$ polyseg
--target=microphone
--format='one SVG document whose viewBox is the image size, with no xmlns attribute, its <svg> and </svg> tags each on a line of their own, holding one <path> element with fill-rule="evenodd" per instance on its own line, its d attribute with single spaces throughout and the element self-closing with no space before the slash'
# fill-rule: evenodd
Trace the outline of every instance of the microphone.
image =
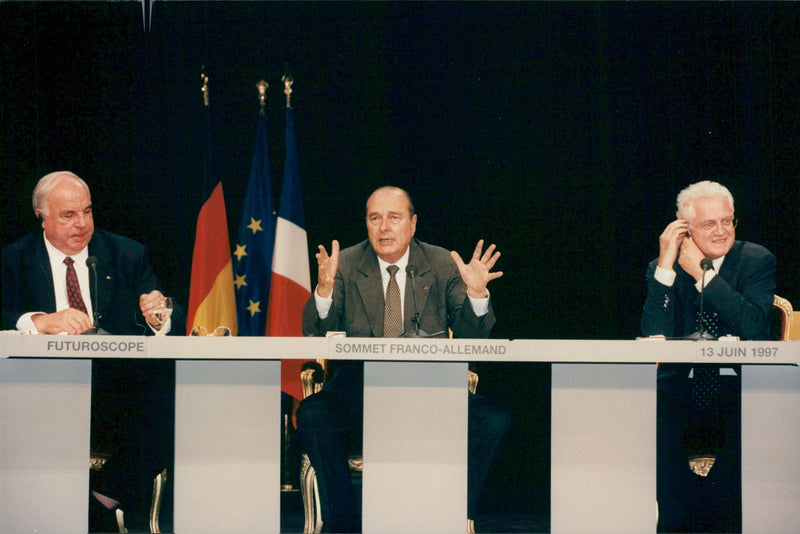
<svg viewBox="0 0 800 534">
<path fill-rule="evenodd" d="M 705 325 L 703 316 L 704 306 L 704 299 L 705 277 L 707 271 L 714 268 L 712 261 L 708 258 L 703 258 L 700 263 L 700 267 L 702 268 L 703 272 L 701 280 L 700 295 L 699 314 L 700 320 L 699 331 L 687 337 L 687 339 L 698 340 L 716 340 L 717 338 L 705 331 Z"/>
<path fill-rule="evenodd" d="M 422 329 L 421 331 L 420 322 L 420 317 L 416 295 L 415 277 L 418 269 L 416 265 L 412 264 L 408 264 L 406 267 L 406 272 L 410 278 L 411 282 L 414 308 L 414 314 L 412 318 L 412 322 L 414 326 L 414 333 L 405 333 L 402 337 L 433 337 Z"/>
<path fill-rule="evenodd" d="M 98 261 L 95 256 L 88 256 L 85 263 L 90 270 L 90 278 L 92 279 L 91 298 L 93 317 L 93 327 L 82 333 L 82 335 L 102 334 L 106 335 L 110 333 L 98 327 L 100 316 L 98 310 L 97 291 L 97 272 L 96 268 Z"/>
</svg>

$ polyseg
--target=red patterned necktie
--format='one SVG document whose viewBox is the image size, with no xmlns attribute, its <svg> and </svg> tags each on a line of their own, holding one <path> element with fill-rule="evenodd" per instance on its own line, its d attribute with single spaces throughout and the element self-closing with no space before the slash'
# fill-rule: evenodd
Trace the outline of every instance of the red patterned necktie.
<svg viewBox="0 0 800 534">
<path fill-rule="evenodd" d="M 70 307 L 88 313 L 83 300 L 76 272 L 73 265 L 74 261 L 71 257 L 67 257 L 63 260 L 67 267 L 66 276 L 66 285 L 68 298 Z"/>
</svg>

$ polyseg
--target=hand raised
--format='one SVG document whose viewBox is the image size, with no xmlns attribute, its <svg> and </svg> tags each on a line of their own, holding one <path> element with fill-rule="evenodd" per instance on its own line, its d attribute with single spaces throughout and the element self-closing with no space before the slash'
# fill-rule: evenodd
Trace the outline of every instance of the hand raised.
<svg viewBox="0 0 800 534">
<path fill-rule="evenodd" d="M 451 256 L 457 267 L 462 279 L 467 287 L 467 291 L 468 295 L 474 298 L 486 298 L 488 295 L 487 286 L 489 281 L 499 278 L 503 275 L 503 271 L 490 272 L 500 257 L 500 252 L 495 250 L 496 246 L 492 244 L 483 252 L 484 240 L 479 240 L 469 263 L 465 264 L 460 255 L 455 251 L 451 251 Z"/>
<path fill-rule="evenodd" d="M 331 246 L 331 254 L 329 255 L 323 245 L 319 245 L 319 252 L 315 255 L 318 265 L 318 277 L 317 294 L 322 297 L 326 298 L 331 296 L 333 289 L 335 277 L 338 269 L 339 253 L 339 244 L 337 240 L 333 240 Z"/>
<path fill-rule="evenodd" d="M 703 270 L 700 264 L 705 257 L 704 253 L 701 251 L 691 237 L 686 237 L 681 246 L 678 261 L 682 268 L 698 282 L 703 274 Z"/>
<path fill-rule="evenodd" d="M 659 238 L 660 251 L 659 255 L 658 266 L 663 269 L 672 270 L 678 255 L 679 250 L 688 230 L 688 222 L 683 219 L 677 219 L 669 224 L 662 233 Z"/>
</svg>

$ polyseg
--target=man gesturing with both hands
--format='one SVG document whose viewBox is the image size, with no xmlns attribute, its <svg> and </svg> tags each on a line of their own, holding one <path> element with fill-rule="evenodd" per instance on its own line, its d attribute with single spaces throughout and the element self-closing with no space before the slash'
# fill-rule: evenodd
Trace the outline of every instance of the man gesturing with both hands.
<svg viewBox="0 0 800 534">
<path fill-rule="evenodd" d="M 408 192 L 395 187 L 382 187 L 371 194 L 366 205 L 367 240 L 340 251 L 338 242 L 333 240 L 330 255 L 322 245 L 316 256 L 318 264 L 318 285 L 304 308 L 303 329 L 305 335 L 324 335 L 329 331 L 344 331 L 350 337 L 398 337 L 415 331 L 414 318 L 415 304 L 419 314 L 419 330 L 446 338 L 449 328 L 455 337 L 488 338 L 495 321 L 487 284 L 503 274 L 492 270 L 501 255 L 492 244 L 483 251 L 483 241 L 479 241 L 468 264 L 456 253 L 414 239 L 417 217 Z M 354 435 L 359 439 L 363 412 L 363 361 L 332 362 L 333 374 L 320 392 L 305 399 L 297 411 L 299 437 L 317 474 L 324 530 L 331 532 L 361 532 L 361 522 L 347 464 L 348 440 Z M 483 484 L 496 451 L 510 423 L 510 418 L 506 411 L 481 397 L 469 394 L 468 517 L 474 519 Z M 409 264 L 415 268 L 415 284 L 408 283 L 406 271 Z"/>
</svg>

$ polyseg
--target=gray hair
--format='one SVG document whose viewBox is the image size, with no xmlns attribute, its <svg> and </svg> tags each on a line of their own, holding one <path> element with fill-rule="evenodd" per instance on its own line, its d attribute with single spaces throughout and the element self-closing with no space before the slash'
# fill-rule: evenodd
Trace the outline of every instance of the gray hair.
<svg viewBox="0 0 800 534">
<path fill-rule="evenodd" d="M 49 210 L 47 204 L 47 197 L 59 183 L 65 180 L 70 180 L 84 187 L 90 195 L 89 188 L 85 181 L 70 171 L 57 171 L 41 177 L 34 189 L 32 197 L 32 204 L 34 213 L 40 212 L 46 215 Z"/>
<path fill-rule="evenodd" d="M 733 212 L 734 208 L 734 200 L 732 195 L 726 187 L 717 182 L 707 181 L 702 181 L 690 185 L 680 192 L 677 197 L 677 218 L 689 220 L 693 219 L 695 215 L 694 201 L 700 198 L 717 197 L 723 197 L 727 199 Z"/>
</svg>

